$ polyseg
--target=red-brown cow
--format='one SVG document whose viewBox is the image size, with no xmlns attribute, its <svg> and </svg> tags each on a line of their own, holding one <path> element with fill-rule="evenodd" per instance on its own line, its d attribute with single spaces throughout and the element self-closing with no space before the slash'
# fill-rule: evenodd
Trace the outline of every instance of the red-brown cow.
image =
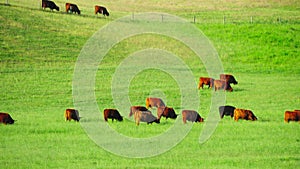
<svg viewBox="0 0 300 169">
<path fill-rule="evenodd" d="M 139 125 L 140 122 L 147 122 L 147 124 L 152 124 L 153 122 L 158 123 L 160 123 L 160 119 L 156 118 L 151 112 L 152 111 L 147 110 L 149 111 L 135 111 L 134 113 L 134 117 L 136 125 Z"/>
<path fill-rule="evenodd" d="M 223 80 L 214 80 L 214 85 L 215 91 L 220 90 L 224 90 L 232 92 L 233 90 L 229 83 Z"/>
<path fill-rule="evenodd" d="M 158 107 L 157 110 L 157 115 L 159 120 L 162 116 L 166 118 L 167 120 L 167 118 L 176 119 L 178 115 L 176 114 L 173 108 L 169 107 Z"/>
<path fill-rule="evenodd" d="M 213 78 L 205 77 L 200 77 L 199 80 L 198 89 L 202 88 L 203 90 L 203 85 L 208 85 L 208 88 L 212 88 L 214 85 L 214 79 Z"/>
<path fill-rule="evenodd" d="M 65 112 L 64 116 L 65 114 L 65 120 L 67 121 L 71 121 L 73 118 L 73 120 L 78 122 L 80 119 L 78 110 L 72 109 L 66 109 Z"/>
<path fill-rule="evenodd" d="M 105 15 L 108 16 L 109 16 L 109 13 L 105 7 L 96 5 L 95 8 L 95 14 L 99 13 L 104 15 L 105 17 Z"/>
<path fill-rule="evenodd" d="M 42 0 L 42 7 L 43 9 L 48 8 L 50 8 L 51 12 L 53 9 L 57 9 L 55 10 L 59 11 L 59 7 L 52 1 L 44 0 Z"/>
<path fill-rule="evenodd" d="M 251 120 L 254 121 L 258 119 L 256 117 L 251 110 L 241 109 L 236 108 L 234 111 L 234 120 L 237 121 L 240 119 L 249 120 Z"/>
<path fill-rule="evenodd" d="M 237 83 L 238 85 L 238 83 L 234 77 L 233 75 L 229 74 L 220 74 L 220 80 L 224 80 L 230 84 L 232 83 L 236 85 Z"/>
<path fill-rule="evenodd" d="M 291 121 L 299 121 L 300 123 L 300 110 L 295 110 L 293 111 L 285 111 L 284 116 L 284 121 L 288 123 Z"/>
<path fill-rule="evenodd" d="M 131 106 L 129 116 L 130 118 L 133 114 L 134 116 L 134 112 L 139 111 L 147 111 L 149 110 L 145 107 L 143 106 Z"/>
<path fill-rule="evenodd" d="M 76 15 L 76 12 L 79 16 L 80 12 L 80 11 L 77 5 L 76 4 L 66 3 L 66 12 L 68 13 L 69 12 L 73 13 L 73 11 Z"/>
<path fill-rule="evenodd" d="M 3 123 L 4 125 L 9 124 L 14 124 L 15 120 L 13 120 L 11 116 L 7 113 L 2 113 L 1 111 L 0 116 L 0 123 Z"/>
<path fill-rule="evenodd" d="M 146 99 L 146 106 L 147 110 L 150 106 L 150 108 L 154 107 L 158 107 L 156 108 L 161 107 L 165 107 L 165 104 L 162 99 L 158 98 L 153 98 L 149 97 L 147 98 Z"/>
<path fill-rule="evenodd" d="M 104 117 L 104 120 L 107 121 L 109 120 L 107 119 L 112 119 L 113 122 L 115 118 L 117 120 L 119 121 L 123 121 L 123 118 L 120 114 L 117 109 L 104 109 L 103 113 Z"/>
<path fill-rule="evenodd" d="M 204 119 L 198 114 L 199 113 L 193 110 L 184 110 L 183 109 L 182 114 L 183 123 L 186 124 L 186 121 L 197 122 L 204 122 Z"/>
</svg>

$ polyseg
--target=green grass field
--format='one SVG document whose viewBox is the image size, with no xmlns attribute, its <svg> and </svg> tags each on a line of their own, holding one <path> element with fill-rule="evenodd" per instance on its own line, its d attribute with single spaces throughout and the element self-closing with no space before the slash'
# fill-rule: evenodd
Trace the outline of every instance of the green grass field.
<svg viewBox="0 0 300 169">
<path fill-rule="evenodd" d="M 300 21 L 299 2 L 291 0 L 247 1 L 238 2 L 229 0 L 215 2 L 200 0 L 189 2 L 180 0 L 170 1 L 159 0 L 137 1 L 104 1 L 100 3 L 94 0 L 84 1 L 74 0 L 82 10 L 81 16 L 64 13 L 64 1 L 60 0 L 54 1 L 62 9 L 58 12 L 43 11 L 40 7 L 40 1 L 34 0 L 23 1 L 19 0 L 10 0 L 10 6 L 4 5 L 6 1 L 0 2 L 0 77 L 1 81 L 0 94 L 0 111 L 9 113 L 17 122 L 12 125 L 0 125 L 0 168 L 174 168 L 297 168 L 300 164 L 300 126 L 298 122 L 283 123 L 284 110 L 300 109 L 300 66 L 299 48 L 300 44 Z M 143 158 L 129 158 L 116 155 L 105 150 L 94 143 L 88 136 L 78 122 L 66 122 L 63 115 L 66 108 L 74 107 L 72 86 L 75 64 L 82 48 L 88 39 L 103 26 L 122 16 L 140 12 L 150 11 L 172 13 L 193 22 L 193 16 L 197 16 L 196 26 L 208 37 L 218 52 L 225 72 L 233 74 L 240 84 L 233 86 L 233 93 L 226 92 L 226 103 L 241 108 L 251 109 L 258 118 L 258 122 L 244 121 L 235 122 L 227 116 L 220 121 L 215 131 L 207 142 L 199 145 L 199 136 L 206 123 L 194 124 L 186 137 L 169 151 L 153 157 Z M 195 54 L 175 40 L 162 36 L 148 34 L 128 38 L 113 47 L 103 59 L 96 74 L 95 94 L 100 112 L 99 118 L 102 122 L 102 109 L 115 107 L 111 91 L 112 78 L 118 65 L 129 55 L 139 50 L 150 48 L 160 48 L 176 54 L 189 66 L 194 75 L 195 85 L 200 76 L 208 76 L 204 66 Z M 146 96 L 164 93 L 168 104 L 175 108 L 176 113 L 180 114 L 181 107 L 180 103 L 181 93 L 176 81 L 169 74 L 152 68 L 139 73 L 130 81 L 129 97 L 133 105 L 144 105 Z M 108 122 L 110 127 L 127 136 L 137 138 L 147 138 L 162 134 L 172 127 L 175 121 L 162 119 L 160 124 L 148 125 L 144 123 L 137 127 L 131 118 L 120 122 Z M 212 91 L 207 89 L 198 91 L 200 102 L 198 112 L 206 119 L 210 110 Z M 108 19 L 93 14 L 93 8 L 95 4 L 104 5 L 112 12 Z M 227 15 L 227 23 L 223 24 L 223 15 Z M 120 112 L 127 118 L 129 112 Z M 249 17 L 253 15 L 253 23 L 249 22 Z M 121 141 L 115 143 L 127 147 Z M 83 118 L 81 123 L 90 123 Z M 176 119 L 181 123 L 181 115 Z"/>
</svg>

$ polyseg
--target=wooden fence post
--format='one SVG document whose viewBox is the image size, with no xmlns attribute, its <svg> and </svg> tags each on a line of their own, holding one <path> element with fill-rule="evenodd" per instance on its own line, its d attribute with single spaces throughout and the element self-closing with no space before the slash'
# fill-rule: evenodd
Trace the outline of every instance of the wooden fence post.
<svg viewBox="0 0 300 169">
<path fill-rule="evenodd" d="M 132 19 L 134 22 L 134 12 L 132 12 Z"/>
<path fill-rule="evenodd" d="M 225 24 L 226 20 L 225 14 L 223 17 L 223 24 Z"/>
<path fill-rule="evenodd" d="M 194 16 L 193 21 L 195 25 L 196 22 L 196 16 Z"/>
<path fill-rule="evenodd" d="M 251 25 L 253 22 L 253 16 L 251 16 L 250 21 Z"/>
</svg>

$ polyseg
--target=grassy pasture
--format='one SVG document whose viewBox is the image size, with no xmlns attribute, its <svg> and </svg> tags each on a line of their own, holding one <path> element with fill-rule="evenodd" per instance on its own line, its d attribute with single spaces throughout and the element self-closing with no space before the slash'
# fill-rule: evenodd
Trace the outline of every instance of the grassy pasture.
<svg viewBox="0 0 300 169">
<path fill-rule="evenodd" d="M 104 5 L 109 7 L 114 14 L 110 19 L 98 19 L 93 16 L 93 6 L 97 1 L 75 1 L 86 15 L 67 15 L 62 12 L 48 12 L 39 9 L 40 1 L 30 0 L 24 2 L 16 0 L 11 2 L 11 6 L 0 5 L 0 70 L 1 86 L 0 111 L 9 112 L 16 121 L 14 125 L 0 125 L 0 164 L 6 168 L 297 168 L 300 160 L 300 124 L 292 122 L 286 125 L 283 121 L 284 110 L 300 109 L 299 83 L 300 67 L 296 64 L 300 62 L 299 51 L 299 1 L 245 1 L 237 3 L 235 1 L 225 0 L 219 3 L 207 1 L 197 1 L 189 2 L 177 0 L 173 1 L 106 1 Z M 199 144 L 199 136 L 204 124 L 194 124 L 191 131 L 182 142 L 164 154 L 150 158 L 134 159 L 121 157 L 105 151 L 90 140 L 78 123 L 64 121 L 63 114 L 66 107 L 73 107 L 72 82 L 74 67 L 81 48 L 92 34 L 111 20 L 134 11 L 162 11 L 180 15 L 188 19 L 197 14 L 202 16 L 215 18 L 222 17 L 224 13 L 232 15 L 241 14 L 245 9 L 245 15 L 259 12 L 264 18 L 257 24 L 243 23 L 210 23 L 196 24 L 209 38 L 216 48 L 223 63 L 225 72 L 234 74 L 239 83 L 232 93 L 226 93 L 226 103 L 238 107 L 251 109 L 258 118 L 257 122 L 240 121 L 236 123 L 227 117 L 220 122 L 214 133 L 206 143 Z M 201 61 L 188 50 L 175 41 L 166 37 L 144 35 L 130 38 L 113 47 L 101 63 L 96 78 L 95 92 L 100 112 L 105 108 L 115 107 L 111 96 L 111 80 L 118 65 L 131 53 L 146 48 L 161 48 L 173 52 L 186 62 L 194 74 L 196 82 L 199 77 L 207 74 Z M 129 96 L 133 104 L 143 105 L 147 96 L 153 94 L 158 89 L 163 91 L 169 104 L 179 113 L 181 95 L 176 82 L 167 74 L 157 70 L 148 70 L 140 73 L 130 82 Z M 159 125 L 155 124 L 150 125 L 142 124 L 137 128 L 130 119 L 123 122 L 109 122 L 110 127 L 125 135 L 136 137 L 149 137 L 162 133 L 173 125 L 174 121 L 163 119 Z M 208 89 L 199 91 L 200 98 L 200 113 L 205 119 L 209 111 L 212 93 Z M 283 18 L 293 18 L 286 23 L 274 23 L 274 14 L 279 14 Z M 63 11 L 64 1 L 58 0 L 57 3 Z M 121 112 L 125 117 L 129 112 Z M 20 2 L 26 7 L 20 8 Z M 156 78 L 164 79 L 158 82 Z"/>
</svg>

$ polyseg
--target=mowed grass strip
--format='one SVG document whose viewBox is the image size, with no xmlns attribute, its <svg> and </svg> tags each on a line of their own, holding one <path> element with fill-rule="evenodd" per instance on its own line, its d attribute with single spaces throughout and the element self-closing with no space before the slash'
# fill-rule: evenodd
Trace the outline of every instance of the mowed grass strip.
<svg viewBox="0 0 300 169">
<path fill-rule="evenodd" d="M 299 163 L 299 123 L 293 122 L 286 125 L 283 121 L 283 114 L 285 110 L 299 109 L 299 68 L 294 64 L 299 62 L 297 34 L 299 27 L 297 23 L 280 25 L 276 24 L 254 25 L 246 24 L 238 25 L 234 24 L 224 25 L 213 24 L 197 25 L 211 40 L 220 54 L 226 72 L 232 73 L 240 84 L 233 86 L 234 92 L 226 94 L 227 103 L 236 107 L 251 109 L 258 118 L 256 122 L 246 121 L 235 122 L 229 117 L 225 117 L 219 124 L 211 138 L 204 144 L 199 144 L 199 137 L 205 123 L 194 124 L 191 131 L 184 140 L 172 149 L 161 155 L 143 159 L 134 159 L 121 157 L 108 152 L 97 146 L 85 133 L 78 122 L 65 122 L 63 115 L 65 108 L 73 107 L 72 89 L 73 71 L 76 60 L 81 48 L 89 37 L 102 26 L 107 23 L 107 20 L 88 17 L 79 17 L 75 15 L 67 15 L 11 6 L 0 6 L 1 18 L 1 47 L 0 60 L 1 96 L 0 109 L 4 112 L 9 112 L 16 121 L 14 125 L 0 125 L 0 160 L 1 164 L 7 168 L 203 168 L 295 168 Z M 114 108 L 110 85 L 113 76 L 117 65 L 132 52 L 149 47 L 162 47 L 177 54 L 190 66 L 196 81 L 199 77 L 208 75 L 200 61 L 186 48 L 178 48 L 179 44 L 164 37 L 158 37 L 147 35 L 126 40 L 111 50 L 99 67 L 95 92 L 100 111 L 98 116 L 102 119 L 102 108 Z M 145 104 L 145 97 L 158 90 L 165 91 L 169 105 L 175 107 L 176 114 L 180 114 L 180 94 L 176 81 L 167 74 L 156 70 L 148 70 L 137 75 L 130 84 L 129 95 L 133 103 L 141 105 Z M 138 128 L 131 119 L 120 122 L 107 122 L 111 127 L 123 134 L 134 137 L 143 137 L 148 138 L 162 133 L 173 125 L 173 120 L 163 118 L 160 124 L 141 124 Z M 209 89 L 199 90 L 200 107 L 199 112 L 205 119 L 208 115 L 212 94 Z M 120 112 L 127 117 L 129 112 Z M 272 29 L 272 39 L 268 36 Z M 124 146 L 121 140 L 117 144 Z M 162 84 L 159 78 L 165 79 Z M 180 115 L 177 120 L 182 120 Z M 157 41 L 163 42 L 157 45 Z"/>
</svg>

